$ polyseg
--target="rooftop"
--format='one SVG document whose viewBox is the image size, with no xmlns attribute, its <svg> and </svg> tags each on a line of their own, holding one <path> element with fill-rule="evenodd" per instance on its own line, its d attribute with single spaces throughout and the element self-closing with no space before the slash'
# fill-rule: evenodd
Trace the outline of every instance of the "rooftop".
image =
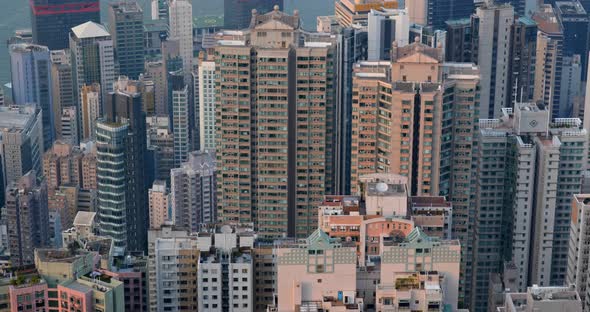
<svg viewBox="0 0 590 312">
<path fill-rule="evenodd" d="M 586 12 L 584 8 L 580 3 L 579 1 L 575 0 L 573 1 L 557 1 L 555 2 L 555 6 L 558 12 L 562 15 L 586 15 Z"/>
<path fill-rule="evenodd" d="M 250 26 L 251 29 L 256 28 L 260 25 L 264 24 L 271 20 L 275 20 L 279 21 L 284 24 L 288 25 L 294 29 L 300 29 L 300 20 L 299 16 L 298 11 L 295 11 L 293 15 L 289 15 L 281 11 L 278 5 L 275 5 L 272 11 L 265 14 L 259 15 L 256 10 L 252 10 L 252 20 Z"/>
<path fill-rule="evenodd" d="M 102 25 L 91 21 L 85 23 L 74 27 L 73 26 L 72 31 L 77 38 L 81 39 L 90 38 L 105 37 L 109 37 L 110 35 L 106 28 Z"/>
<path fill-rule="evenodd" d="M 406 196 L 406 184 L 394 184 L 382 182 L 376 183 L 367 183 L 367 195 L 372 196 Z"/>
<path fill-rule="evenodd" d="M 35 252 L 39 259 L 43 262 L 69 263 L 73 263 L 77 261 L 84 256 L 80 254 L 74 254 L 67 249 L 36 249 Z"/>
<path fill-rule="evenodd" d="M 28 106 L 10 107 L 0 107 L 0 129 L 16 129 L 21 130 L 27 128 L 33 119 L 32 116 L 39 111 L 32 105 Z"/>
<path fill-rule="evenodd" d="M 75 217 L 73 224 L 76 226 L 91 226 L 94 222 L 96 216 L 96 212 L 95 212 L 78 211 Z"/>
<path fill-rule="evenodd" d="M 12 44 L 9 46 L 10 52 L 16 52 L 20 53 L 29 52 L 49 52 L 49 49 L 45 46 L 38 45 L 34 44 L 23 43 L 19 43 L 17 44 Z"/>
</svg>

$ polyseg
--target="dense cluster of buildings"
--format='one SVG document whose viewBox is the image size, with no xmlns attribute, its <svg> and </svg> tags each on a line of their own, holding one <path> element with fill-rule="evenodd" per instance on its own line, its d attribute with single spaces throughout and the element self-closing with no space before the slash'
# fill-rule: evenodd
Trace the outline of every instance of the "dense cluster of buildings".
<svg viewBox="0 0 590 312">
<path fill-rule="evenodd" d="M 0 311 L 311 311 L 407 311 L 448 312 L 587 311 L 590 307 L 588 249 L 590 238 L 590 99 L 587 95 L 589 2 L 577 0 L 540 3 L 531 1 L 413 0 L 335 0 L 334 15 L 317 17 L 317 29 L 304 29 L 299 10 L 284 13 L 282 0 L 224 0 L 224 24 L 206 25 L 193 21 L 192 0 L 151 0 L 151 20 L 137 0 L 109 2 L 107 20 L 101 21 L 99 0 L 30 0 L 32 32 L 18 31 L 9 41 L 11 93 L 0 87 Z"/>
</svg>

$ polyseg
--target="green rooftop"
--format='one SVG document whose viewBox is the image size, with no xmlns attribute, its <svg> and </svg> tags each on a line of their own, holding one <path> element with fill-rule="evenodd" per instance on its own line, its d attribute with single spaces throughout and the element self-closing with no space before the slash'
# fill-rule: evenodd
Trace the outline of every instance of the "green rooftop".
<svg viewBox="0 0 590 312">
<path fill-rule="evenodd" d="M 212 15 L 208 16 L 205 16 L 195 17 L 193 21 L 194 27 L 197 28 L 221 27 L 224 25 L 224 16 L 222 15 Z"/>
</svg>

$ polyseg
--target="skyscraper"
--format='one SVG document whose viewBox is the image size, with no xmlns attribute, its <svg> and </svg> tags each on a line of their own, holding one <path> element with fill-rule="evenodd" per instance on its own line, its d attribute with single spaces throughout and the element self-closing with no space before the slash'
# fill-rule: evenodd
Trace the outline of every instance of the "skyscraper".
<svg viewBox="0 0 590 312">
<path fill-rule="evenodd" d="M 340 130 L 335 132 L 334 165 L 334 192 L 337 194 L 350 194 L 351 158 L 351 130 L 353 83 L 353 68 L 355 63 L 367 59 L 368 49 L 368 33 L 366 28 L 362 27 L 351 27 L 344 28 L 338 36 L 338 46 L 336 54 L 340 62 L 336 62 L 336 68 L 337 78 L 336 87 L 335 128 Z"/>
<path fill-rule="evenodd" d="M 82 140 L 92 139 L 96 137 L 96 121 L 101 115 L 101 91 L 100 84 L 96 83 L 89 85 L 82 85 L 80 92 L 80 111 L 81 121 L 80 134 Z"/>
<path fill-rule="evenodd" d="M 62 109 L 62 113 L 60 117 L 60 128 L 57 137 L 61 140 L 66 142 L 72 145 L 79 145 L 78 132 L 78 116 L 76 107 L 65 107 Z"/>
<path fill-rule="evenodd" d="M 494 5 L 496 4 L 487 3 L 476 9 L 476 14 L 472 16 L 473 46 L 473 61 L 479 66 L 481 78 L 481 90 L 480 113 L 480 118 L 492 118 L 501 114 L 501 108 L 509 106 L 506 102 L 507 96 L 511 94 L 511 86 L 508 85 L 510 56 L 511 28 L 514 23 L 514 8 L 508 4 Z"/>
<path fill-rule="evenodd" d="M 109 19 L 110 33 L 112 36 L 115 52 L 115 58 L 118 70 L 118 75 L 128 76 L 131 79 L 138 79 L 140 74 L 144 72 L 144 40 L 143 11 L 137 1 L 122 1 L 109 4 Z"/>
<path fill-rule="evenodd" d="M 466 0 L 449 0 L 445 1 L 429 0 L 417 0 L 415 1 L 409 1 L 405 3 L 410 18 L 410 22 L 426 26 L 432 26 L 436 29 L 444 29 L 446 21 L 468 18 L 473 14 L 475 8 L 474 5 L 474 1 Z"/>
<path fill-rule="evenodd" d="M 283 0 L 224 0 L 224 28 L 232 30 L 239 30 L 247 28 L 250 26 L 252 11 L 255 10 L 260 14 L 264 14 L 272 10 L 275 5 L 278 5 L 283 10 Z"/>
<path fill-rule="evenodd" d="M 396 9 L 398 8 L 398 1 L 394 0 L 337 0 L 335 3 L 335 14 L 340 25 L 344 27 L 349 27 L 355 24 L 367 25 L 367 15 L 371 10 Z"/>
<path fill-rule="evenodd" d="M 368 15 L 368 56 L 367 60 L 372 61 L 386 60 L 390 59 L 391 49 L 394 41 L 400 46 L 404 46 L 408 44 L 409 36 L 409 19 L 406 10 L 389 10 L 385 9 L 381 11 L 372 10 Z"/>
<path fill-rule="evenodd" d="M 174 141 L 174 163 L 175 167 L 178 167 L 187 160 L 188 154 L 192 148 L 191 139 L 191 112 L 189 100 L 189 91 L 188 86 L 184 82 L 184 78 L 180 70 L 178 75 L 170 75 L 169 82 L 170 101 L 171 107 L 170 117 Z"/>
<path fill-rule="evenodd" d="M 582 72 L 582 80 L 586 81 L 587 77 L 588 59 L 588 36 L 590 21 L 588 13 L 581 4 L 579 0 L 574 0 L 570 1 L 555 1 L 555 13 L 559 21 L 563 27 L 563 56 L 571 56 L 576 54 L 581 56 Z"/>
<path fill-rule="evenodd" d="M 199 87 L 198 91 L 199 121 L 200 147 L 201 151 L 205 151 L 214 152 L 216 148 L 215 145 L 215 62 L 199 59 L 198 76 Z"/>
<path fill-rule="evenodd" d="M 178 40 L 179 44 L 179 53 L 182 60 L 182 66 L 184 73 L 188 80 L 192 71 L 193 55 L 193 31 L 192 8 L 191 2 L 187 0 L 170 0 L 169 5 L 169 17 L 170 39 Z"/>
<path fill-rule="evenodd" d="M 18 107 L 0 107 L 0 131 L 2 136 L 0 143 L 1 170 L 3 179 L 2 184 L 3 189 L 12 182 L 16 181 L 31 170 L 40 175 L 42 171 L 43 139 L 41 111 L 36 107 L 32 105 L 27 105 Z"/>
<path fill-rule="evenodd" d="M 217 219 L 216 194 L 216 171 L 215 160 L 213 155 L 207 153 L 193 152 L 189 155 L 188 161 L 179 168 L 175 168 L 170 171 L 171 183 L 171 197 L 172 215 L 175 226 L 193 232 L 197 232 L 201 230 L 201 225 L 215 223 Z"/>
<path fill-rule="evenodd" d="M 16 181 L 12 182 L 6 190 L 6 202 L 2 212 L 2 218 L 7 224 L 9 236 L 8 241 L 12 266 L 18 266 L 29 265 L 34 263 L 34 248 L 47 247 L 49 242 L 48 227 L 47 186 L 45 181 L 38 182 L 35 171 L 30 171 Z"/>
<path fill-rule="evenodd" d="M 13 100 L 15 104 L 22 105 L 32 103 L 36 104 L 42 111 L 44 149 L 50 148 L 55 137 L 53 107 L 51 65 L 50 53 L 47 47 L 35 45 L 23 44 L 10 45 L 10 48 Z"/>
<path fill-rule="evenodd" d="M 563 28 L 556 16 L 553 8 L 549 5 L 542 5 L 540 11 L 535 13 L 532 17 L 534 21 L 538 24 L 535 72 L 534 94 L 533 100 L 542 102 L 550 108 L 552 118 L 559 117 L 559 103 L 561 88 L 561 74 L 563 58 Z"/>
<path fill-rule="evenodd" d="M 143 251 L 147 248 L 148 208 L 148 196 L 147 191 L 151 182 L 148 178 L 150 174 L 147 162 L 147 150 L 146 119 L 145 114 L 142 110 L 141 95 L 138 91 L 137 81 L 130 81 L 124 78 L 120 78 L 115 91 L 110 93 L 105 105 L 104 118 L 97 123 L 97 173 L 99 182 L 98 189 L 98 210 L 101 235 L 112 237 L 118 254 L 127 251 Z"/>
<path fill-rule="evenodd" d="M 511 29 L 510 56 L 509 85 L 511 92 L 506 94 L 507 98 L 506 101 L 507 105 L 512 106 L 514 102 L 533 101 L 535 81 L 535 62 L 537 54 L 537 34 L 538 28 L 536 22 L 530 18 L 526 17 L 519 17 L 513 24 Z"/>
<path fill-rule="evenodd" d="M 475 207 L 472 296 L 470 308 L 476 311 L 486 311 L 489 274 L 500 272 L 505 261 L 514 263 L 518 271 L 516 278 L 517 287 L 520 291 L 532 284 L 543 286 L 563 284 L 567 273 L 570 216 L 572 195 L 580 192 L 583 168 L 587 161 L 587 131 L 581 127 L 581 120 L 572 118 L 550 119 L 549 109 L 542 104 L 532 103 L 517 103 L 513 109 L 504 107 L 502 119 L 480 120 L 479 127 L 477 174 L 475 189 Z"/>
<path fill-rule="evenodd" d="M 152 187 L 149 190 L 149 223 L 150 229 L 159 229 L 166 221 L 170 222 L 171 218 L 170 195 L 167 190 L 166 181 L 162 180 L 155 180 Z"/>
<path fill-rule="evenodd" d="M 68 47 L 68 37 L 72 28 L 88 21 L 100 23 L 100 9 L 99 0 L 30 0 L 33 41 L 34 43 L 46 46 L 51 50 L 60 50 Z"/>
<path fill-rule="evenodd" d="M 318 204 L 322 202 L 324 192 L 331 192 L 332 184 L 333 127 L 334 95 L 334 45 L 330 36 L 321 41 L 321 34 L 316 37 L 314 42 L 300 43 L 300 23 L 298 13 L 290 16 L 276 9 L 272 12 L 262 15 L 255 14 L 250 32 L 238 40 L 222 41 L 215 49 L 217 98 L 216 109 L 216 141 L 218 173 L 217 178 L 217 191 L 219 220 L 226 222 L 254 222 L 258 234 L 268 237 L 280 237 L 285 235 L 304 237 L 317 227 L 316 213 Z"/>
<path fill-rule="evenodd" d="M 55 132 L 61 128 L 59 117 L 63 108 L 66 107 L 75 106 L 75 91 L 73 86 L 72 75 L 71 55 L 68 50 L 56 50 L 54 51 L 50 51 L 51 55 L 51 72 L 52 88 L 53 110 L 53 118 L 55 126 Z"/>
<path fill-rule="evenodd" d="M 87 22 L 72 28 L 70 35 L 70 47 L 74 86 L 77 103 L 81 97 L 79 93 L 83 85 L 90 85 L 94 83 L 99 83 L 101 87 L 101 98 L 103 103 L 107 96 L 112 90 L 115 79 L 114 45 L 110 35 L 104 26 L 93 22 Z"/>
</svg>

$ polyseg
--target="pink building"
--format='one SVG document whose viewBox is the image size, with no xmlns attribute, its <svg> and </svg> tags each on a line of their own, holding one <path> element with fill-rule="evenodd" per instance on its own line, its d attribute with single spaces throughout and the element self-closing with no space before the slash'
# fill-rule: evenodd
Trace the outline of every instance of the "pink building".
<svg viewBox="0 0 590 312">
<path fill-rule="evenodd" d="M 57 289 L 58 293 L 59 303 L 59 312 L 90 312 L 94 311 L 93 300 L 93 293 L 92 288 L 85 285 L 81 284 L 76 281 L 74 281 L 66 285 L 58 285 Z"/>
<path fill-rule="evenodd" d="M 36 312 L 43 312 L 48 311 L 49 306 L 48 289 L 47 283 L 36 275 L 32 277 L 25 277 L 25 280 L 14 279 L 14 285 L 9 286 L 9 294 L 11 311 Z"/>
<path fill-rule="evenodd" d="M 330 238 L 326 233 L 318 229 L 307 238 L 296 243 L 287 244 L 277 247 L 274 252 L 277 260 L 277 293 L 278 303 L 276 307 L 271 308 L 276 311 L 296 311 L 308 309 L 326 309 L 330 311 L 363 311 L 363 298 L 356 298 L 356 270 L 357 256 L 354 244 L 342 243 L 337 239 Z"/>
<path fill-rule="evenodd" d="M 160 180 L 155 180 L 152 187 L 148 192 L 149 200 L 149 212 L 150 228 L 158 229 L 167 221 L 171 220 L 170 211 L 170 206 L 171 204 L 170 199 L 170 195 L 167 190 L 166 185 L 166 181 Z"/>
</svg>

